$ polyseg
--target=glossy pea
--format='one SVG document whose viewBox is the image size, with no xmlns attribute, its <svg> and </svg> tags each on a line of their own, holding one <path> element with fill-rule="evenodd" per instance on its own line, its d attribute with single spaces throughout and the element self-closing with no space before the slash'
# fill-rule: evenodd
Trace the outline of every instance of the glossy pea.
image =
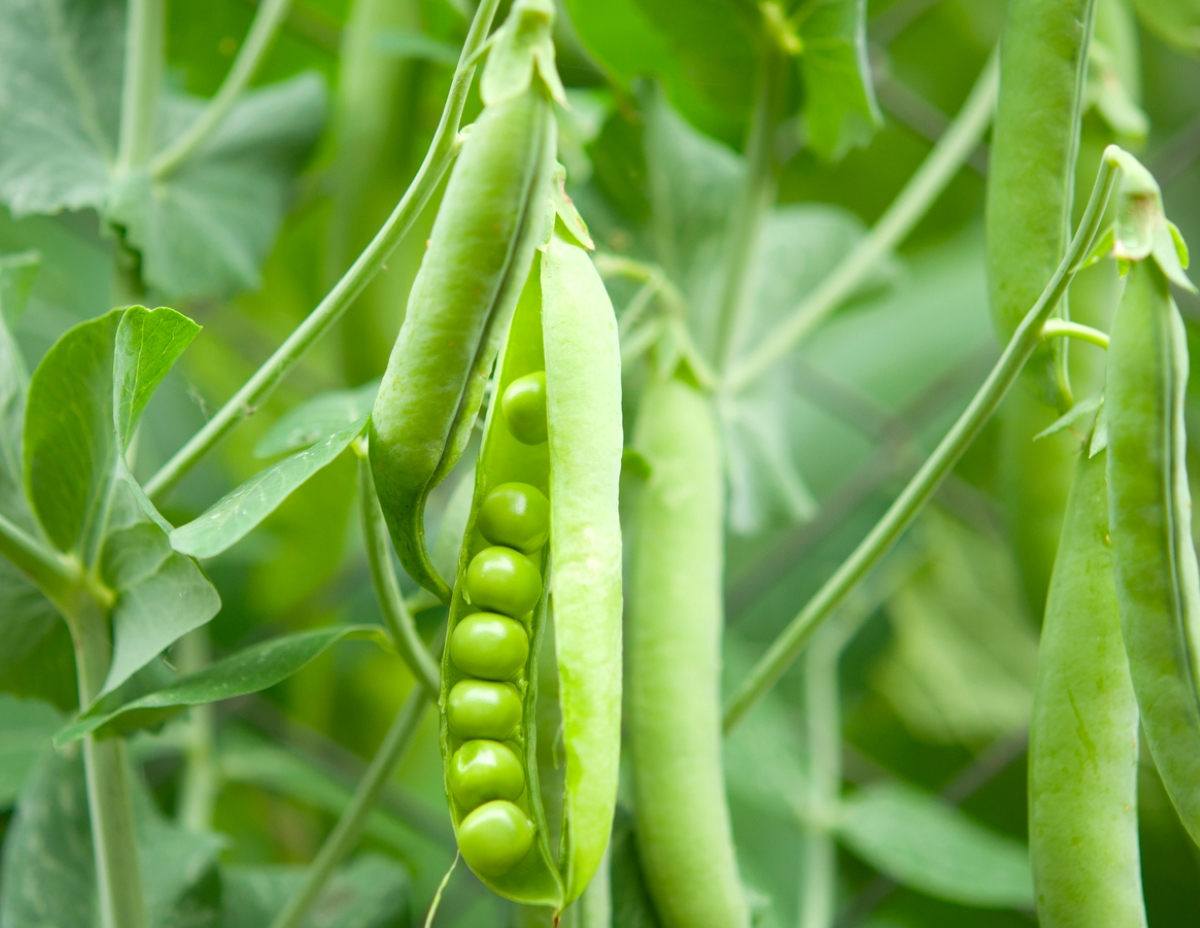
<svg viewBox="0 0 1200 928">
<path fill-rule="evenodd" d="M 544 443 L 548 438 L 546 403 L 546 376 L 543 370 L 515 379 L 505 390 L 501 402 L 502 415 L 511 433 L 524 444 L 533 445 Z"/>
<path fill-rule="evenodd" d="M 487 680 L 502 681 L 512 679 L 525 665 L 529 652 L 528 636 L 523 626 L 513 619 L 493 613 L 480 612 L 469 616 L 457 624 L 450 638 L 450 655 L 456 666 L 466 674 Z"/>
<path fill-rule="evenodd" d="M 1188 487 L 1184 409 L 1188 371 L 1186 335 L 1166 279 L 1153 258 L 1133 263 L 1111 332 L 1106 397 L 1108 424 L 1108 485 L 1114 572 L 1122 630 L 1146 739 L 1167 792 L 1192 840 L 1200 842 L 1200 704 L 1197 697 L 1197 652 L 1200 647 L 1200 581 L 1191 531 L 1191 504 Z"/>
<path fill-rule="evenodd" d="M 479 739 L 468 741 L 455 752 L 450 763 L 448 779 L 451 792 L 460 805 L 469 810 L 494 799 L 515 800 L 519 798 L 525 787 L 525 775 L 520 761 L 510 748 L 497 741 Z"/>
<path fill-rule="evenodd" d="M 507 683 L 477 680 L 462 680 L 450 690 L 446 706 L 447 720 L 450 730 L 459 737 L 466 739 L 481 738 L 495 740 L 504 740 L 510 736 L 521 722 L 522 714 L 521 701 L 516 689 Z"/>
<path fill-rule="evenodd" d="M 542 579 L 538 568 L 528 557 L 513 549 L 494 545 L 481 551 L 470 562 L 466 575 L 466 593 L 471 603 L 479 608 L 518 618 L 527 614 L 537 604 L 542 592 Z"/>
<path fill-rule="evenodd" d="M 1112 567 L 1104 454 L 1088 459 L 1086 447 L 1080 454 L 1052 577 L 1039 647 L 1028 760 L 1029 836 L 1039 923 L 1046 928 L 1089 928 L 1100 925 L 1140 928 L 1146 924 L 1141 884 L 1137 815 L 1138 711 L 1122 638 Z"/>
<path fill-rule="evenodd" d="M 457 838 L 464 859 L 473 871 L 487 877 L 499 877 L 513 869 L 529 852 L 533 844 L 534 828 L 527 815 L 516 804 L 503 800 L 496 800 L 484 804 L 467 815 L 458 827 Z"/>
<path fill-rule="evenodd" d="M 480 505 L 477 520 L 479 530 L 491 544 L 510 547 L 528 555 L 536 551 L 546 543 L 550 530 L 550 502 L 541 491 L 528 483 L 510 482 L 498 486 L 488 494 Z"/>
</svg>

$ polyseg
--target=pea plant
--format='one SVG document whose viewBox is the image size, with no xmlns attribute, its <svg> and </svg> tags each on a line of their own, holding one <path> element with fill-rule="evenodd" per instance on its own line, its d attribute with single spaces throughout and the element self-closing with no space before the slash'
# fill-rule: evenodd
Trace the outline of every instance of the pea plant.
<svg viewBox="0 0 1200 928">
<path fill-rule="evenodd" d="M 1200 313 L 1184 236 L 1200 232 L 1200 7 L 1188 0 L 217 0 L 0 0 L 0 928 L 535 926 L 650 928 L 1191 925 L 1200 899 L 1200 575 L 1191 525 L 1188 358 Z"/>
</svg>

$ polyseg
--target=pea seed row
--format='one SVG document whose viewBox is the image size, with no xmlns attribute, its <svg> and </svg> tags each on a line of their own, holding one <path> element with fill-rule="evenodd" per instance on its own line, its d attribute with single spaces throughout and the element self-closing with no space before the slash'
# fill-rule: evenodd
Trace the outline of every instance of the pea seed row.
<svg viewBox="0 0 1200 928">
<path fill-rule="evenodd" d="M 536 828 L 517 802 L 528 785 L 520 756 L 505 742 L 524 740 L 521 690 L 530 653 L 529 618 L 543 596 L 543 577 L 532 556 L 541 550 L 549 539 L 550 507 L 547 497 L 535 486 L 520 481 L 498 485 L 484 497 L 477 512 L 476 527 L 488 545 L 472 557 L 466 570 L 464 600 L 477 610 L 459 621 L 449 639 L 450 660 L 466 677 L 451 687 L 446 704 L 447 725 L 452 735 L 465 741 L 452 755 L 447 779 L 454 798 L 467 812 L 458 829 L 459 846 L 469 866 L 484 876 L 499 877 L 513 869 L 531 850 Z M 505 426 L 516 439 L 526 445 L 543 445 L 546 441 L 545 373 L 541 371 L 513 380 L 499 403 Z"/>
</svg>

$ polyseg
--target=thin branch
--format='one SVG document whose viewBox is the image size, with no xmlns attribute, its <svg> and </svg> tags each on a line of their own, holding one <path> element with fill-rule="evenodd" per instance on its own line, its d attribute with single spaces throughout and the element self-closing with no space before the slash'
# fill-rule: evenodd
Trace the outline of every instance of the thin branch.
<svg viewBox="0 0 1200 928">
<path fill-rule="evenodd" d="M 150 160 L 156 140 L 155 135 L 158 93 L 161 79 L 165 40 L 164 0 L 130 0 L 127 9 L 124 68 L 119 136 L 115 173 L 121 175 L 142 167 Z"/>
<path fill-rule="evenodd" d="M 998 90 L 998 57 L 993 53 L 953 123 L 870 232 L 790 315 L 765 336 L 751 352 L 730 366 L 725 382 L 726 389 L 735 393 L 745 388 L 793 350 L 846 299 L 856 290 L 882 259 L 906 237 L 971 155 L 992 118 Z"/>
<path fill-rule="evenodd" d="M 258 7 L 246 37 L 230 69 L 218 91 L 187 130 L 151 161 L 150 172 L 156 178 L 162 178 L 176 170 L 202 145 L 219 125 L 256 73 L 282 23 L 288 14 L 291 0 L 264 0 Z"/>
<path fill-rule="evenodd" d="M 70 588 L 83 580 L 79 566 L 30 535 L 0 514 L 0 553 L 33 580 L 47 595 L 56 600 L 67 593 Z"/>
<path fill-rule="evenodd" d="M 775 683 L 803 649 L 810 636 L 879 561 L 918 514 L 1000 404 L 1040 340 L 1042 326 L 1062 298 L 1095 237 L 1120 167 L 1109 149 L 1102 160 L 1097 181 L 1079 227 L 1063 259 L 1039 299 L 1024 318 L 988 378 L 937 448 L 881 519 L 775 641 L 731 697 L 726 708 L 724 726 L 727 732 Z"/>
<path fill-rule="evenodd" d="M 465 42 L 439 125 L 420 169 L 390 217 L 356 261 L 308 317 L 200 431 L 196 433 L 144 486 L 150 498 L 160 500 L 213 446 L 266 399 L 304 353 L 329 330 L 382 267 L 432 195 L 459 148 L 458 128 L 481 48 L 484 43 L 500 0 L 482 0 Z"/>
<path fill-rule="evenodd" d="M 1058 319 L 1050 319 L 1043 327 L 1041 336 L 1043 340 L 1061 337 L 1068 337 L 1078 339 L 1098 346 L 1107 350 L 1109 346 L 1109 335 L 1099 330 L 1079 323 Z"/>
</svg>

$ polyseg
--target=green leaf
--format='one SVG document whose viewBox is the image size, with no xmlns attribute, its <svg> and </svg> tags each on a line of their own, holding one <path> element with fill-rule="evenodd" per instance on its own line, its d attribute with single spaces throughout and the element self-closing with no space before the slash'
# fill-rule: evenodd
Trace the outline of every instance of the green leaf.
<svg viewBox="0 0 1200 928">
<path fill-rule="evenodd" d="M 21 352 L 8 327 L 16 321 L 23 309 L 40 263 L 40 256 L 35 252 L 0 256 L 0 513 L 27 530 L 33 529 L 33 520 L 24 497 L 21 456 L 21 435 L 28 381 L 28 374 Z"/>
<path fill-rule="evenodd" d="M 128 241 L 143 254 L 142 274 L 147 283 L 177 298 L 219 297 L 261 286 L 260 268 L 274 240 L 287 203 L 291 180 L 320 131 L 325 115 L 325 86 L 320 76 L 309 73 L 243 95 L 197 155 L 164 179 L 152 179 L 142 172 L 114 182 L 107 198 L 107 219 L 124 229 Z M 163 143 L 181 132 L 202 109 L 201 101 L 168 98 L 169 108 L 163 118 L 170 128 Z"/>
<path fill-rule="evenodd" d="M 35 250 L 0 256 L 0 324 L 11 326 L 15 324 L 24 310 L 32 289 L 33 283 L 41 264 L 41 254 Z"/>
<path fill-rule="evenodd" d="M 363 418 L 313 446 L 290 456 L 261 472 L 225 496 L 195 520 L 171 532 L 171 543 L 177 551 L 197 557 L 212 557 L 226 550 L 247 535 L 278 507 L 296 490 L 319 471 L 331 463 L 365 429 L 367 418 Z"/>
<path fill-rule="evenodd" d="M 0 923 L 7 928 L 92 928 L 99 923 L 86 785 L 79 751 L 60 754 L 47 749 L 29 775 L 8 833 L 0 879 Z M 139 854 L 150 924 L 164 928 L 195 924 L 186 920 L 197 890 L 213 872 L 223 839 L 213 834 L 195 834 L 165 823 L 138 777 L 133 782 Z"/>
<path fill-rule="evenodd" d="M 72 711 L 77 704 L 76 681 L 73 646 L 67 626 L 51 603 L 14 565 L 0 558 L 0 653 L 0 690 L 21 697 L 42 699 L 66 711 Z"/>
<path fill-rule="evenodd" d="M 9 806 L 19 793 L 27 774 L 50 743 L 54 733 L 61 725 L 62 717 L 56 709 L 45 702 L 33 700 L 19 700 L 11 696 L 0 694 L 0 808 Z"/>
<path fill-rule="evenodd" d="M 409 881 L 405 869 L 396 862 L 375 854 L 364 854 L 334 873 L 313 905 L 312 914 L 304 924 L 310 926 L 336 926 L 340 928 L 387 928 L 410 923 Z M 222 880 L 222 898 L 225 915 L 220 928 L 259 928 L 270 923 L 290 897 L 298 891 L 304 880 L 304 869 L 300 867 L 252 865 L 227 867 Z"/>
<path fill-rule="evenodd" d="M 801 22 L 800 35 L 803 45 L 800 67 L 805 82 L 806 100 L 805 118 L 811 147 L 826 160 L 838 160 L 852 147 L 862 147 L 868 144 L 882 125 L 882 117 L 874 94 L 866 41 L 866 0 L 818 0 Z"/>
<path fill-rule="evenodd" d="M 152 311 L 135 305 L 124 312 L 117 335 L 114 356 L 114 414 L 119 453 L 127 448 L 147 403 L 171 368 L 199 332 L 201 327 L 186 316 L 164 307 Z"/>
<path fill-rule="evenodd" d="M 1032 908 L 1034 901 L 1032 877 L 1027 847 L 1016 840 L 995 833 L 971 821 L 963 813 L 928 794 L 898 783 L 877 783 L 863 788 L 844 801 L 838 827 L 839 836 L 858 856 L 898 882 L 928 894 L 965 905 L 1000 908 Z"/>
<path fill-rule="evenodd" d="M 254 447 L 255 457 L 267 458 L 313 445 L 369 415 L 379 387 L 379 379 L 354 389 L 327 391 L 297 405 L 281 416 L 262 437 Z"/>
<path fill-rule="evenodd" d="M 732 4 L 722 0 L 700 0 L 682 5 L 671 0 L 608 0 L 604 3 L 566 0 L 571 21 L 587 49 L 619 85 L 627 89 L 638 76 L 652 76 L 661 80 L 673 104 L 697 127 L 730 143 L 741 143 L 752 98 L 757 67 L 753 43 L 759 20 L 756 9 L 746 4 Z"/>
<path fill-rule="evenodd" d="M 428 61 L 449 66 L 456 66 L 461 50 L 455 45 L 434 39 L 417 30 L 396 28 L 377 33 L 374 38 L 374 45 L 378 50 L 399 58 Z"/>
<path fill-rule="evenodd" d="M 1048 427 L 1034 436 L 1033 440 L 1036 441 L 1070 428 L 1081 419 L 1088 415 L 1097 411 L 1103 403 L 1103 394 L 1096 394 L 1079 402 Z"/>
<path fill-rule="evenodd" d="M 54 738 L 59 748 L 93 732 L 106 737 L 158 725 L 187 706 L 200 705 L 261 691 L 283 681 L 337 642 L 346 639 L 368 639 L 387 649 L 391 646 L 383 630 L 376 626 L 335 626 L 276 638 L 237 652 L 202 669 L 128 701 L 120 690 L 104 696 Z"/>
</svg>

